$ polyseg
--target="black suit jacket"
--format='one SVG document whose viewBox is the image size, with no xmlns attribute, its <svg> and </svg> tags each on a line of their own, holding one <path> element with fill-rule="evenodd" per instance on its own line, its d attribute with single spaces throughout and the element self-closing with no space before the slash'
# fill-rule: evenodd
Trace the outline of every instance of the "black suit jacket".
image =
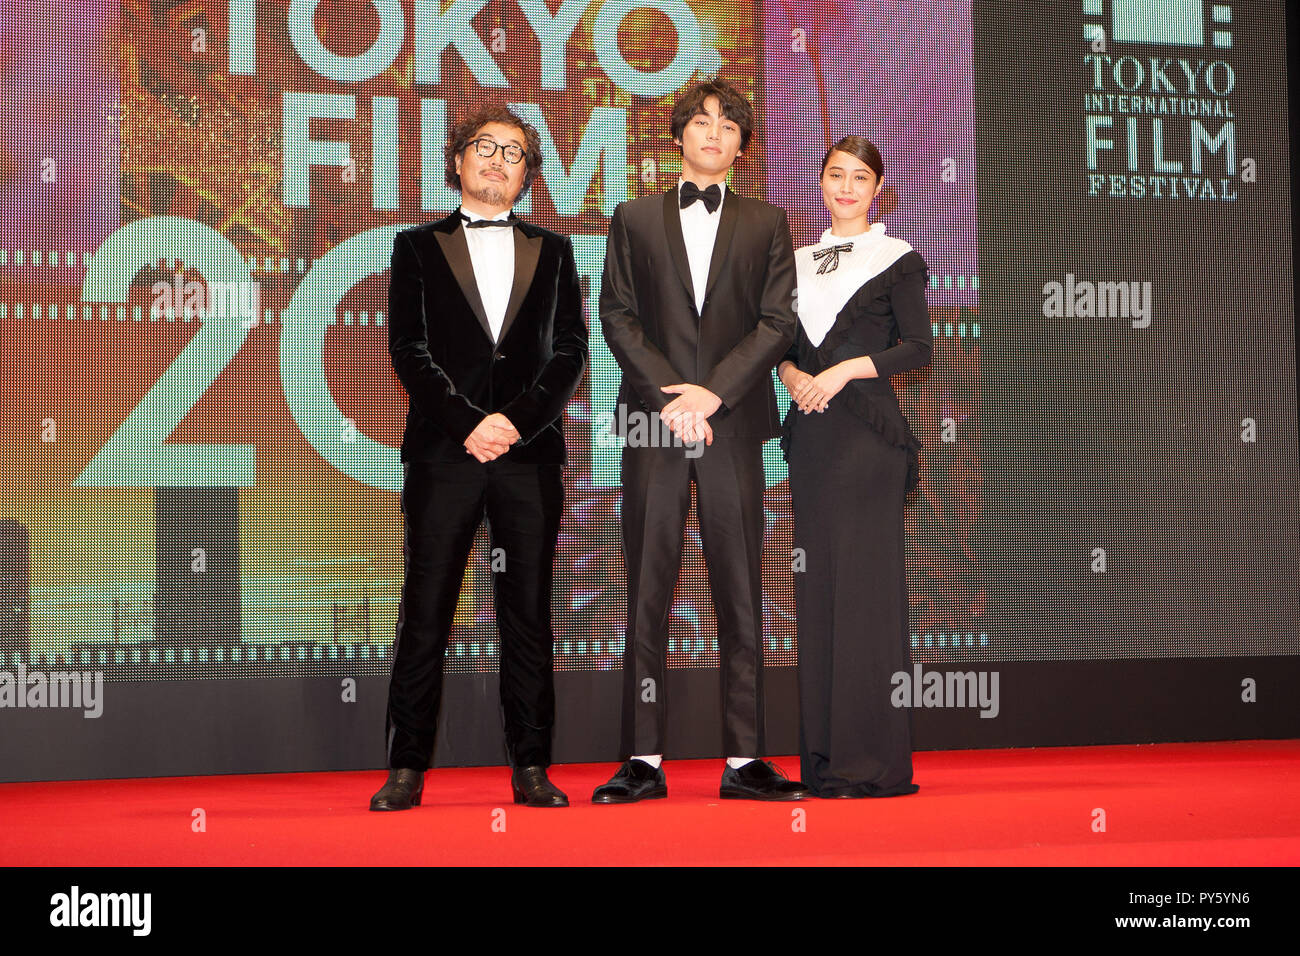
<svg viewBox="0 0 1300 956">
<path fill-rule="evenodd" d="M 619 204 L 611 221 L 600 297 L 600 317 L 605 338 L 623 373 L 617 400 L 630 411 L 659 412 L 677 396 L 660 391 L 661 386 L 685 382 L 702 385 L 721 397 L 723 405 L 709 420 L 716 437 L 772 438 L 781 430 L 770 372 L 794 339 L 798 325 L 794 308 L 797 269 L 786 214 L 781 208 L 726 190 L 709 272 L 702 314 L 697 313 L 678 202 L 676 186 L 661 196 L 649 196 Z M 620 433 L 621 416 L 615 413 L 615 431 Z"/>
<path fill-rule="evenodd" d="M 581 381 L 588 357 L 588 330 L 583 317 L 581 289 L 570 239 L 522 221 L 514 229 L 515 274 L 500 279 L 513 284 L 499 340 L 494 343 L 481 301 L 460 215 L 458 211 L 440 221 L 402 230 L 395 238 L 389 286 L 389 349 L 394 369 L 411 400 L 401 450 L 401 461 L 461 462 L 473 459 L 462 444 L 488 413 L 502 412 L 522 436 L 499 460 L 535 464 L 563 464 L 566 458 L 561 415 Z"/>
</svg>

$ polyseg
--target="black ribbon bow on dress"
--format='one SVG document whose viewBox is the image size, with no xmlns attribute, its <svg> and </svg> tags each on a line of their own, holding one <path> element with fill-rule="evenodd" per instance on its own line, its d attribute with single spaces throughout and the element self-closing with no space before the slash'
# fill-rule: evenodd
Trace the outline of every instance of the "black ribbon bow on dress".
<svg viewBox="0 0 1300 956">
<path fill-rule="evenodd" d="M 461 211 L 462 225 L 466 228 L 513 227 L 519 224 L 520 220 L 512 213 L 506 220 L 490 219 L 472 220 Z"/>
<path fill-rule="evenodd" d="M 821 274 L 835 271 L 838 267 L 840 253 L 847 253 L 851 251 L 854 243 L 844 243 L 813 252 L 813 261 L 824 260 L 816 273 Z"/>
<path fill-rule="evenodd" d="M 702 201 L 709 213 L 715 212 L 721 202 L 721 189 L 716 183 L 701 191 L 694 183 L 688 181 L 683 183 L 680 190 L 680 208 L 686 208 L 697 200 Z"/>
</svg>

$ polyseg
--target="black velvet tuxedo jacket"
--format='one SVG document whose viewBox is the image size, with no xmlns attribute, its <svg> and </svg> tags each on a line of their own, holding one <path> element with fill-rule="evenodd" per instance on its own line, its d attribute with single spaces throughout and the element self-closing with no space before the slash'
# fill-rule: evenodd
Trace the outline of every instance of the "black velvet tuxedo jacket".
<svg viewBox="0 0 1300 956">
<path fill-rule="evenodd" d="M 793 246 L 784 210 L 726 189 L 710 265 L 702 314 L 697 312 L 675 185 L 669 192 L 620 203 L 611 219 L 600 297 L 600 315 L 605 340 L 623 372 L 617 402 L 632 411 L 659 412 L 677 395 L 661 391 L 661 386 L 685 382 L 704 386 L 721 398 L 722 406 L 709 420 L 715 436 L 765 440 L 780 434 L 780 421 L 770 372 L 795 338 L 797 322 L 794 306 L 796 271 Z M 614 412 L 615 429 L 620 435 L 623 417 Z"/>
<path fill-rule="evenodd" d="M 462 444 L 488 413 L 502 412 L 522 436 L 499 461 L 532 464 L 564 464 L 566 455 L 561 415 L 581 380 L 588 358 L 588 331 L 583 317 L 581 289 L 570 239 L 522 221 L 514 227 L 514 274 L 500 276 L 500 281 L 513 283 L 499 339 L 494 342 L 481 300 L 460 214 L 456 212 L 441 221 L 405 229 L 395 236 L 389 286 L 389 349 L 393 366 L 410 399 L 401 452 L 401 461 L 463 462 L 475 460 Z"/>
</svg>

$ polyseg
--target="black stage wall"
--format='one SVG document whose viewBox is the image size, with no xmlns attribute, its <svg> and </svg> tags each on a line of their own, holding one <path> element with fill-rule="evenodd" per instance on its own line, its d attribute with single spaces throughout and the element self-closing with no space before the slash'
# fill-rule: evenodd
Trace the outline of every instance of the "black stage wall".
<svg viewBox="0 0 1300 956">
<path fill-rule="evenodd" d="M 113 689 L 103 717 L 89 721 L 73 710 L 18 711 L 8 717 L 2 745 L 4 781 L 363 769 L 382 765 L 386 681 L 377 677 L 357 680 L 356 702 L 345 702 L 341 679 L 251 680 L 232 686 L 214 681 L 137 682 Z M 917 750 L 1283 738 L 1296 736 L 1296 708 L 1290 690 L 1300 676 L 1295 659 L 1242 657 L 1230 659 L 999 664 L 999 709 L 995 717 L 981 718 L 979 708 L 917 708 L 913 721 Z M 617 761 L 620 677 L 616 674 L 559 673 L 555 762 Z M 495 676 L 452 678 L 447 684 L 435 766 L 505 764 Z M 686 670 L 670 675 L 671 713 L 669 759 L 718 756 L 721 737 L 714 671 Z M 768 670 L 768 732 L 773 754 L 797 751 L 796 690 L 791 668 Z M 1255 682 L 1257 701 L 1243 701 L 1243 681 Z"/>
</svg>

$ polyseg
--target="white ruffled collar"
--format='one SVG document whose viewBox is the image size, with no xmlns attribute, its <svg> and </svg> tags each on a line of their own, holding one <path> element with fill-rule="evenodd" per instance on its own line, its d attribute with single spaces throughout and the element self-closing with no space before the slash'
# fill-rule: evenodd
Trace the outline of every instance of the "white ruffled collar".
<svg viewBox="0 0 1300 956">
<path fill-rule="evenodd" d="M 869 238 L 877 238 L 885 236 L 886 225 L 882 222 L 875 222 L 864 232 L 848 236 L 839 236 L 832 233 L 831 228 L 827 228 L 821 235 L 818 245 L 860 241 Z"/>
</svg>

